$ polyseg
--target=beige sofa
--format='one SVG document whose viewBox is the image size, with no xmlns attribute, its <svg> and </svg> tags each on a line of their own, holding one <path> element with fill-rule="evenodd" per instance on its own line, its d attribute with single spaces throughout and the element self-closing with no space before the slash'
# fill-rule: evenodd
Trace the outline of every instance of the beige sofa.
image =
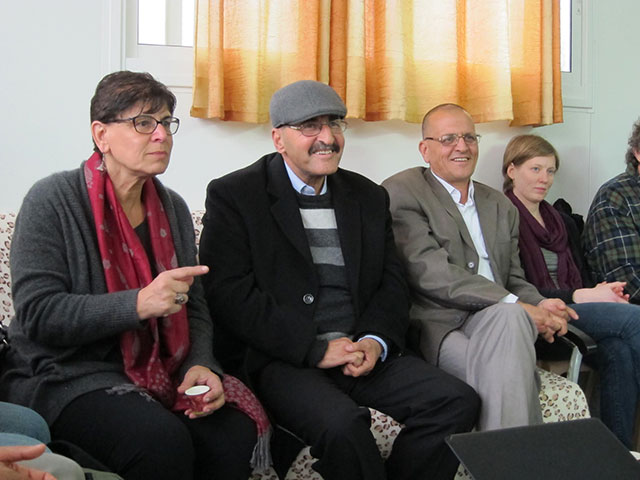
<svg viewBox="0 0 640 480">
<path fill-rule="evenodd" d="M 589 411 L 586 399 L 581 389 L 575 383 L 567 381 L 565 378 L 543 370 L 539 370 L 542 386 L 540 393 L 540 401 L 544 422 L 551 422 L 562 421 L 589 417 Z M 16 214 L 11 212 L 0 213 L 0 320 L 5 324 L 9 323 L 14 313 L 11 295 L 11 282 L 9 266 L 9 260 L 11 237 L 15 224 Z M 394 439 L 403 427 L 390 417 L 372 409 L 372 421 L 371 430 L 376 440 L 383 458 L 387 458 L 391 451 Z M 312 470 L 311 465 L 314 461 L 307 447 L 301 451 L 288 473 L 286 480 L 321 480 L 321 476 Z M 250 480 L 278 480 L 275 472 L 271 470 L 267 472 L 255 472 Z M 202 224 L 202 211 L 197 211 L 192 214 L 195 227 L 196 241 L 199 241 Z M 456 474 L 456 479 L 469 478 L 462 468 Z"/>
</svg>

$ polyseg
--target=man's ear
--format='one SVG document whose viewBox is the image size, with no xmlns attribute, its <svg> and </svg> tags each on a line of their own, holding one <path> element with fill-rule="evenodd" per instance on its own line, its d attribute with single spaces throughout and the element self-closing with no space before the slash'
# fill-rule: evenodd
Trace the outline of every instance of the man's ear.
<svg viewBox="0 0 640 480">
<path fill-rule="evenodd" d="M 91 133 L 94 141 L 99 150 L 104 154 L 109 151 L 109 145 L 106 136 L 107 130 L 106 125 L 101 122 L 96 120 L 92 122 L 91 127 Z"/>
<path fill-rule="evenodd" d="M 423 140 L 419 142 L 418 147 L 419 151 L 423 158 L 426 163 L 429 163 L 428 157 L 429 149 L 428 145 L 426 140 Z"/>
<path fill-rule="evenodd" d="M 282 132 L 280 128 L 273 128 L 272 131 L 272 138 L 274 146 L 275 147 L 277 152 L 282 153 L 280 154 L 285 153 L 285 148 L 282 136 Z"/>
</svg>

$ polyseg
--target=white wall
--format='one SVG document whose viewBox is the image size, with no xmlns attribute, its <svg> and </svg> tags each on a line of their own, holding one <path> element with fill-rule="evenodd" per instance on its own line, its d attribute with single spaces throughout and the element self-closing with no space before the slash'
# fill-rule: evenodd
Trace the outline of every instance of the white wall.
<svg viewBox="0 0 640 480">
<path fill-rule="evenodd" d="M 0 2 L 0 42 L 3 52 L 0 62 L 0 104 L 4 108 L 0 120 L 0 211 L 17 210 L 25 193 L 35 180 L 57 170 L 74 168 L 92 152 L 89 130 L 89 102 L 96 84 L 105 73 L 104 45 L 108 40 L 104 18 L 110 0 L 17 0 Z M 566 197 L 578 212 L 584 214 L 599 185 L 624 169 L 626 143 L 632 124 L 640 114 L 637 89 L 640 67 L 635 50 L 640 3 L 635 0 L 618 0 L 614 9 L 609 3 L 593 0 L 594 109 L 590 110 L 565 110 L 565 123 L 533 130 L 552 141 L 560 153 L 562 164 L 552 195 Z M 180 131 L 176 137 L 171 165 L 163 177 L 164 182 L 181 193 L 193 209 L 203 207 L 206 184 L 210 179 L 249 164 L 272 149 L 269 126 L 189 118 L 190 91 L 177 88 L 178 106 L 176 115 L 181 118 Z M 417 148 L 420 126 L 397 121 L 369 123 L 351 120 L 342 166 L 363 173 L 378 182 L 399 170 L 422 163 Z M 528 128 L 509 128 L 505 121 L 478 125 L 478 132 L 483 134 L 479 164 L 475 178 L 497 188 L 501 186 L 500 165 L 504 146 L 511 136 L 532 130 Z"/>
</svg>

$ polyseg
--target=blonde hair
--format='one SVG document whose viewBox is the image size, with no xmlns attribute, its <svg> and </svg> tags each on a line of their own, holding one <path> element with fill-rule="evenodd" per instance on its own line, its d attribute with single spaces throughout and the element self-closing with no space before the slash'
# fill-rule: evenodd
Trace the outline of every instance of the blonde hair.
<svg viewBox="0 0 640 480">
<path fill-rule="evenodd" d="M 512 164 L 517 167 L 532 158 L 543 156 L 554 156 L 556 171 L 559 167 L 559 157 L 555 148 L 545 139 L 536 135 L 518 135 L 510 140 L 504 152 L 502 169 L 503 179 L 503 191 L 506 192 L 513 189 L 513 181 L 507 174 L 508 167 Z"/>
</svg>

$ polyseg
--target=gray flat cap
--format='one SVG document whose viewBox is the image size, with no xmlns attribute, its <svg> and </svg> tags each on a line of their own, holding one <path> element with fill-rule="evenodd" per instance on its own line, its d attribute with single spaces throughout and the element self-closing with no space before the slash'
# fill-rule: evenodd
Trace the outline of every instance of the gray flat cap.
<svg viewBox="0 0 640 480">
<path fill-rule="evenodd" d="M 302 80 L 290 84 L 281 88 L 274 93 L 270 102 L 270 119 L 274 128 L 289 124 L 297 124 L 315 117 L 325 115 L 334 115 L 344 119 L 347 112 L 346 106 L 334 89 L 323 83 L 311 80 Z"/>
</svg>

